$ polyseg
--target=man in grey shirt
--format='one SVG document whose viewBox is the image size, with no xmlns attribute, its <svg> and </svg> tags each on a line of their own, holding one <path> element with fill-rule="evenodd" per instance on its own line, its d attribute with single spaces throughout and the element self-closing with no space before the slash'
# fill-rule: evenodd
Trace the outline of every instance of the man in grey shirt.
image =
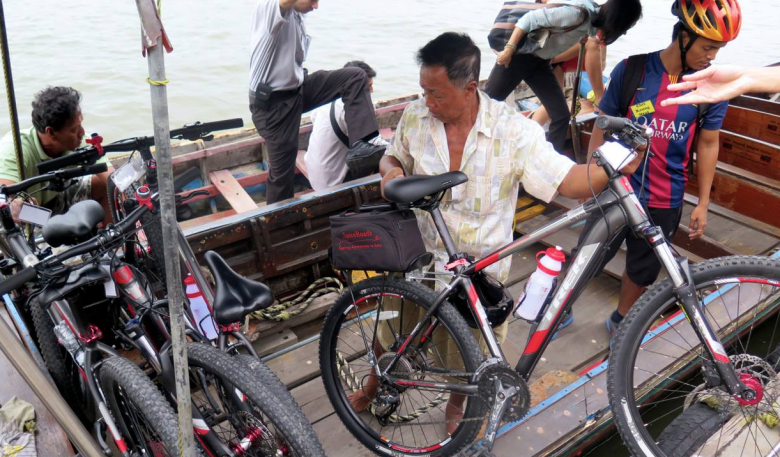
<svg viewBox="0 0 780 457">
<path fill-rule="evenodd" d="M 267 185 L 267 204 L 294 197 L 293 187 L 301 114 L 340 98 L 344 101 L 350 148 L 347 156 L 369 156 L 381 152 L 378 147 L 367 142 L 379 134 L 366 74 L 361 68 L 345 68 L 333 71 L 318 71 L 308 75 L 303 65 L 311 39 L 306 32 L 303 15 L 317 9 L 319 0 L 258 0 L 251 19 L 250 42 L 250 81 L 249 96 L 253 122 L 268 146 L 269 174 Z"/>
</svg>

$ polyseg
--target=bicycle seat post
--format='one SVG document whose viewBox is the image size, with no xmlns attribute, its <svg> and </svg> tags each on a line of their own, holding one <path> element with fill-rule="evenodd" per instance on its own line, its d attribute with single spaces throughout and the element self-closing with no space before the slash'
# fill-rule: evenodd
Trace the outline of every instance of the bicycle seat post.
<svg viewBox="0 0 780 457">
<path fill-rule="evenodd" d="M 456 248 L 442 215 L 438 204 L 436 204 L 429 211 L 446 250 L 451 259 L 456 253 Z"/>
</svg>

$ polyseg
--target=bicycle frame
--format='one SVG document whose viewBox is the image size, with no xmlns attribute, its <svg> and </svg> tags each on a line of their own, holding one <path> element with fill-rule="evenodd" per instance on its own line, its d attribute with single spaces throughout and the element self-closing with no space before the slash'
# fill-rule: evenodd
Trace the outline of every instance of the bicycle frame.
<svg viewBox="0 0 780 457">
<path fill-rule="evenodd" d="M 554 292 L 553 299 L 540 313 L 533 325 L 525 348 L 515 367 L 516 372 L 527 380 L 547 347 L 564 314 L 572 305 L 599 270 L 606 253 L 605 247 L 627 226 L 638 236 L 648 240 L 673 283 L 676 294 L 686 315 L 690 316 L 696 333 L 731 395 L 740 395 L 747 388 L 739 380 L 723 347 L 709 323 L 704 319 L 701 305 L 697 299 L 687 259 L 677 259 L 660 229 L 652 225 L 633 191 L 627 177 L 611 178 L 607 190 L 594 199 L 565 213 L 544 227 L 526 235 L 481 259 L 469 262 L 457 251 L 437 205 L 429 211 L 451 260 L 446 269 L 454 272 L 454 277 L 438 296 L 431 307 L 405 340 L 388 366 L 382 371 L 372 353 L 369 357 L 378 373 L 390 382 L 409 387 L 447 389 L 466 394 L 475 394 L 475 384 L 435 383 L 393 377 L 389 375 L 404 351 L 420 334 L 440 305 L 459 290 L 465 290 L 470 308 L 491 355 L 480 368 L 496 362 L 506 361 L 470 277 L 502 259 L 512 255 L 549 236 L 590 217 L 599 217 L 588 231 L 581 236 L 575 255 L 565 276 Z M 418 344 L 421 348 L 438 323 L 434 320 L 425 330 Z M 609 176 L 615 175 L 608 165 L 603 165 Z"/>
</svg>

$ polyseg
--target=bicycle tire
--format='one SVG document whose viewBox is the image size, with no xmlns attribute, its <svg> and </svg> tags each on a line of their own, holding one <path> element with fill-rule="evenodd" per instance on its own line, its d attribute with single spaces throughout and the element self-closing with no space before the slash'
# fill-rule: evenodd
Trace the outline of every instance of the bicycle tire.
<svg viewBox="0 0 780 457">
<path fill-rule="evenodd" d="M 162 229 L 159 216 L 150 213 L 146 213 L 141 217 L 140 222 L 142 229 L 149 247 L 149 254 L 151 258 L 155 276 L 160 280 L 163 288 L 167 287 L 167 276 L 165 268 L 164 246 L 163 242 Z M 112 179 L 109 179 L 107 190 L 110 200 L 110 206 L 112 217 L 115 224 L 124 218 L 124 210 L 117 206 L 122 204 L 116 199 L 118 190 Z M 135 259 L 135 247 L 133 243 L 128 243 L 126 246 L 126 257 L 128 262 L 138 265 Z M 133 182 L 124 192 L 125 198 L 135 198 L 136 190 L 138 186 Z"/>
<path fill-rule="evenodd" d="M 704 386 L 701 369 L 704 353 L 701 342 L 695 335 L 689 321 L 681 311 L 673 312 L 676 302 L 671 281 L 667 278 L 648 290 L 632 308 L 616 332 L 608 370 L 608 387 L 611 407 L 619 433 L 634 456 L 671 456 L 657 442 L 660 436 L 656 434 L 677 410 L 683 415 L 682 399 L 696 399 L 703 387 L 716 402 L 733 407 L 731 415 L 747 414 L 749 406 L 731 402 L 731 397 L 721 391 Z M 780 261 L 756 256 L 734 256 L 715 259 L 695 264 L 691 269 L 698 299 L 705 304 L 703 316 L 713 326 L 738 373 L 746 373 L 765 387 L 763 360 L 772 351 L 780 317 L 775 302 L 767 299 L 780 293 Z M 770 324 L 772 319 L 775 325 L 765 355 L 755 355 L 765 350 L 755 347 L 759 338 L 749 343 L 757 322 Z M 706 446 L 720 446 L 724 434 L 732 430 L 721 430 Z M 746 302 L 756 296 L 756 304 L 749 306 Z M 663 368 L 652 369 L 652 360 Z M 732 317 L 739 321 L 735 326 L 730 325 Z M 662 416 L 649 415 L 664 411 Z M 766 396 L 762 401 L 772 400 Z"/>
<path fill-rule="evenodd" d="M 58 339 L 54 332 L 54 325 L 48 313 L 42 309 L 37 300 L 33 300 L 30 304 L 30 311 L 40 352 L 48 371 L 63 397 L 73 410 L 83 415 L 83 396 L 77 392 L 74 374 L 78 374 L 73 360 L 65 348 L 59 344 Z"/>
<path fill-rule="evenodd" d="M 485 404 L 479 399 L 471 398 L 464 410 L 464 418 L 472 420 L 461 422 L 451 436 L 442 435 L 439 429 L 437 436 L 447 436 L 443 439 L 437 437 L 435 443 L 425 443 L 416 447 L 394 443 L 395 432 L 384 434 L 370 428 L 371 418 L 368 424 L 353 409 L 342 386 L 337 351 L 340 330 L 346 327 L 347 316 L 354 310 L 352 295 L 358 307 L 375 297 L 399 297 L 419 305 L 426 310 L 430 308 L 436 297 L 431 289 L 418 283 L 395 279 L 376 277 L 356 284 L 345 290 L 328 312 L 323 324 L 319 352 L 322 377 L 326 392 L 335 411 L 351 434 L 373 452 L 379 455 L 425 455 L 440 457 L 453 455 L 474 441 L 481 428 L 485 411 Z M 435 316 L 451 337 L 462 357 L 465 371 L 472 373 L 478 368 L 484 357 L 476 340 L 465 320 L 449 303 L 445 302 L 437 309 Z M 416 409 L 406 417 L 412 416 L 420 410 Z M 403 333 L 403 323 L 398 328 Z M 424 432 L 424 440 L 430 440 Z"/>
<path fill-rule="evenodd" d="M 153 451 L 160 451 L 158 444 L 171 456 L 179 456 L 177 415 L 166 399 L 153 383 L 138 367 L 128 360 L 121 357 L 111 357 L 103 361 L 98 374 L 99 383 L 107 404 L 117 425 L 122 433 L 128 448 L 132 450 L 143 446 L 147 455 L 158 455 Z M 129 425 L 132 420 L 141 419 L 149 432 L 155 435 L 150 437 L 143 436 L 144 430 Z M 199 450 L 197 455 L 203 455 Z"/>
<path fill-rule="evenodd" d="M 201 369 L 216 376 L 220 381 L 222 389 L 214 389 L 218 391 L 237 389 L 246 396 L 246 403 L 254 410 L 252 414 L 261 421 L 264 427 L 274 431 L 274 449 L 269 450 L 271 455 L 277 455 L 277 448 L 286 447 L 294 452 L 295 457 L 324 457 L 325 454 L 312 427 L 290 394 L 270 370 L 264 370 L 256 363 L 251 367 L 243 361 L 206 344 L 200 343 L 188 343 L 188 359 L 191 369 Z M 263 450 L 250 448 L 245 455 L 252 456 L 264 456 L 269 454 Z M 230 401 L 223 398 L 223 406 L 230 406 Z M 239 441 L 244 436 L 238 436 L 235 441 Z M 238 419 L 232 416 L 228 421 Z M 217 424 L 209 424 L 214 429 Z M 233 426 L 233 432 L 239 427 Z"/>
<path fill-rule="evenodd" d="M 689 457 L 723 426 L 728 419 L 728 415 L 703 403 L 695 403 L 669 424 L 659 436 L 658 445 L 666 455 L 672 457 Z"/>
</svg>

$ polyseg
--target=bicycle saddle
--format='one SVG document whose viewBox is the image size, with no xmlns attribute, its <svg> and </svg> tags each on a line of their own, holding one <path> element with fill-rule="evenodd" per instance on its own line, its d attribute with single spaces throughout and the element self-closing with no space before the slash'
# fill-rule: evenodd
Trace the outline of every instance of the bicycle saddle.
<svg viewBox="0 0 780 457">
<path fill-rule="evenodd" d="M 410 176 L 399 179 L 393 179 L 386 184 L 384 190 L 385 197 L 392 202 L 402 204 L 409 204 L 420 200 L 427 196 L 429 196 L 467 182 L 468 178 L 465 174 L 459 171 L 430 176 Z"/>
<path fill-rule="evenodd" d="M 72 245 L 80 243 L 89 239 L 96 234 L 97 224 L 104 219 L 105 213 L 101 205 L 97 202 L 93 200 L 85 200 L 72 205 L 65 214 L 53 216 L 44 226 L 42 231 L 44 240 L 52 247 L 58 247 L 64 245 Z"/>
<path fill-rule="evenodd" d="M 207 251 L 204 257 L 208 266 L 215 278 L 216 284 L 216 296 L 213 304 L 214 318 L 216 323 L 220 325 L 227 325 L 240 321 L 251 312 L 268 308 L 274 301 L 273 295 L 269 287 L 263 283 L 247 279 L 233 271 L 223 258 L 214 251 Z"/>
</svg>

